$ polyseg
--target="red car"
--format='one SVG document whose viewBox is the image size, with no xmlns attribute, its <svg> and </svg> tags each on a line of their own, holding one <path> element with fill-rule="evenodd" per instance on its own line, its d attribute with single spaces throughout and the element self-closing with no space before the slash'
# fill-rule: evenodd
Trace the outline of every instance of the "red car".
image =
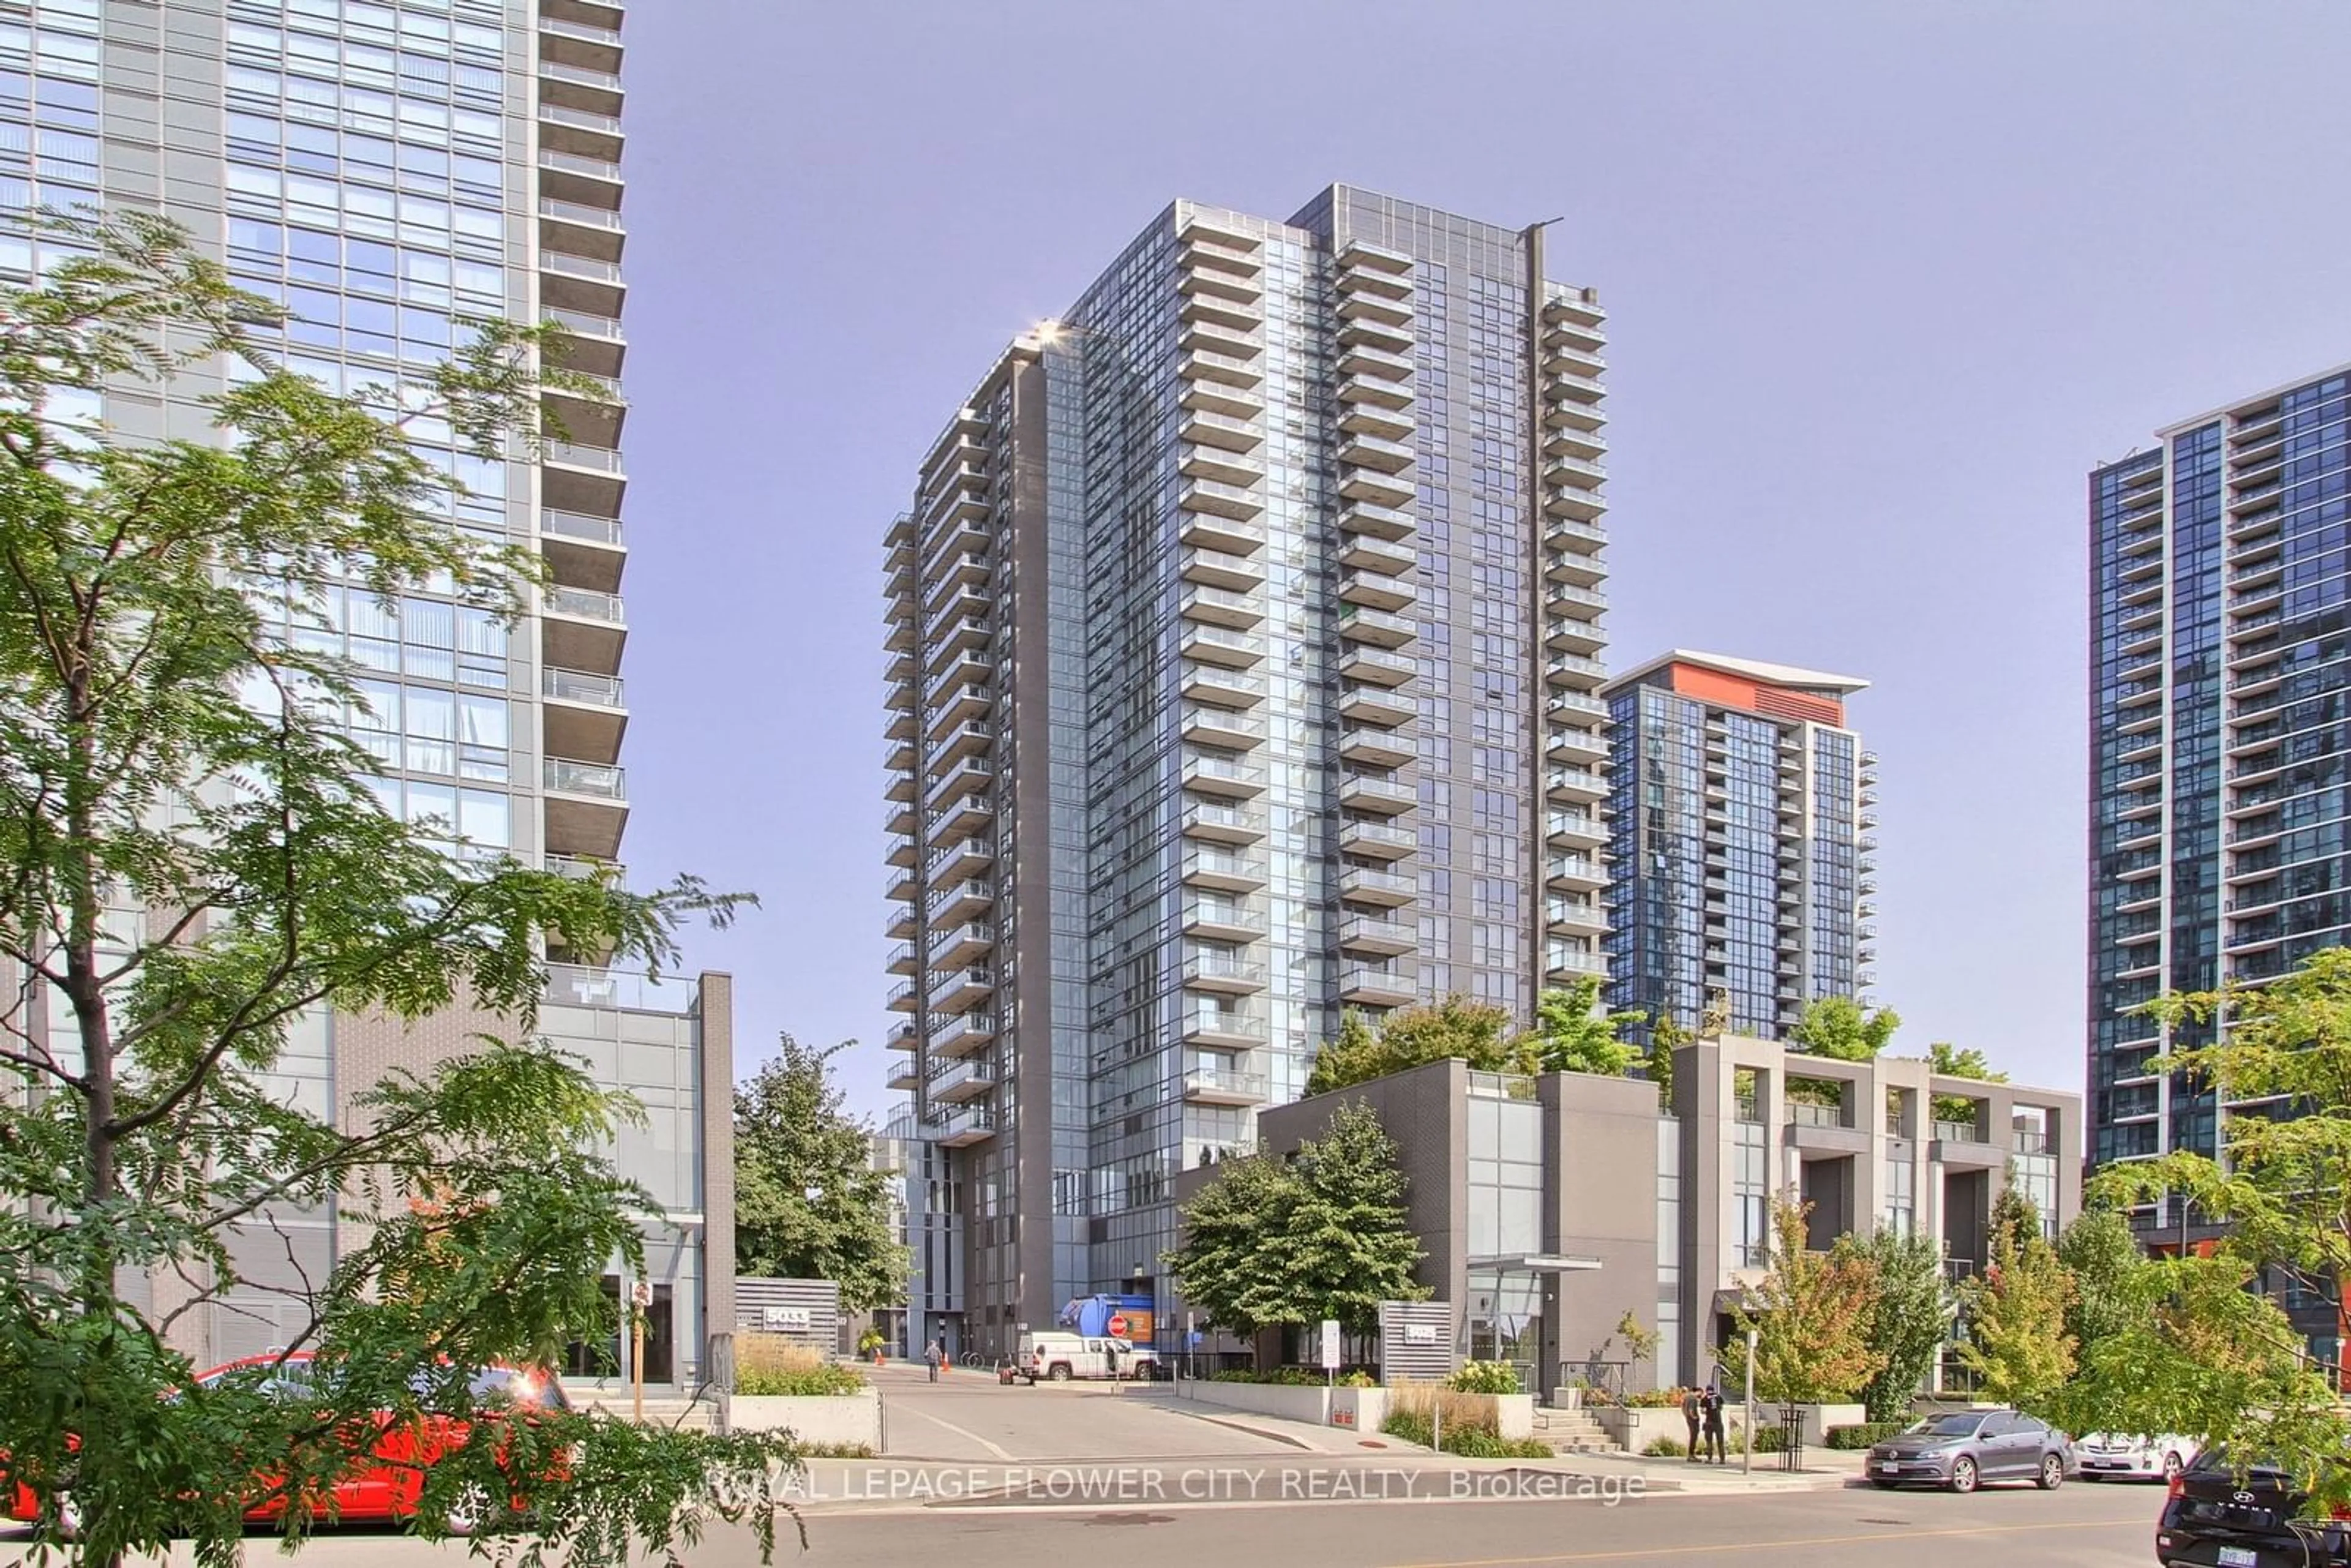
<svg viewBox="0 0 2351 1568">
<path fill-rule="evenodd" d="M 402 1417 L 387 1409 L 360 1426 L 372 1432 L 368 1465 L 351 1467 L 333 1486 L 331 1506 L 321 1506 L 320 1515 L 346 1522 L 396 1521 L 413 1516 L 423 1489 L 423 1469 L 467 1439 L 468 1424 L 445 1415 Z M 509 1366 L 495 1366 L 474 1371 L 469 1381 L 472 1399 L 477 1403 L 504 1400 L 519 1411 L 569 1409 L 562 1389 L 553 1375 Z M 284 1356 L 267 1354 L 241 1359 L 201 1374 L 197 1383 L 209 1387 L 239 1375 L 261 1378 L 264 1390 L 276 1397 L 307 1398 L 313 1356 L 308 1352 Z M 24 1523 L 39 1517 L 39 1500 L 31 1487 L 16 1480 L 8 1488 L 7 1517 Z M 274 1494 L 256 1502 L 246 1512 L 248 1521 L 270 1522 L 285 1512 L 287 1499 Z M 468 1518 L 455 1521 L 466 1528 L 483 1521 Z M 264 1486 L 273 1493 L 278 1490 L 265 1479 Z"/>
</svg>

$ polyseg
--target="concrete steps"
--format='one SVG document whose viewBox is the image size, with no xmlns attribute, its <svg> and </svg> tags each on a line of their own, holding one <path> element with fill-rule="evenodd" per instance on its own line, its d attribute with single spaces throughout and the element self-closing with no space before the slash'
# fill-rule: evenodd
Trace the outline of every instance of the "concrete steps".
<svg viewBox="0 0 2351 1568">
<path fill-rule="evenodd" d="M 1562 1453 L 1611 1453 L 1619 1451 L 1618 1446 L 1593 1416 L 1585 1412 L 1538 1406 L 1534 1415 L 1534 1436 Z"/>
</svg>

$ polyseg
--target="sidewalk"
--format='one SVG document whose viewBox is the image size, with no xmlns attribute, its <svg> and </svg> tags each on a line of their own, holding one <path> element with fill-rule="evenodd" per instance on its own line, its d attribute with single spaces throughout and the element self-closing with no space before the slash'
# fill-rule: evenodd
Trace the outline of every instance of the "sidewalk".
<svg viewBox="0 0 2351 1568">
<path fill-rule="evenodd" d="M 1808 1448 L 1803 1451 L 1804 1469 L 1792 1472 L 1783 1469 L 1782 1455 L 1755 1454 L 1751 1474 L 1742 1469 L 1742 1456 L 1731 1455 L 1727 1464 L 1694 1463 L 1684 1458 L 1651 1458 L 1604 1452 L 1588 1452 L 1572 1456 L 1575 1463 L 1590 1465 L 1593 1473 L 1639 1473 L 1652 1490 L 1674 1487 L 1691 1494 L 1818 1490 L 1839 1490 L 1862 1479 L 1865 1452 Z"/>
</svg>

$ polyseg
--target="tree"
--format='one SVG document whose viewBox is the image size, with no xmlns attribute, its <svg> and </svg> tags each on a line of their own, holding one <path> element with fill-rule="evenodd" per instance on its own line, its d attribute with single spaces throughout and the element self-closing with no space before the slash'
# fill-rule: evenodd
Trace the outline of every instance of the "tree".
<svg viewBox="0 0 2351 1568">
<path fill-rule="evenodd" d="M 2020 1197 L 2022 1212 L 1995 1213 L 1991 1228 L 1991 1256 L 1983 1273 L 1959 1287 L 1966 1331 L 1956 1348 L 1960 1361 L 1977 1375 L 1980 1395 L 1988 1399 L 2038 1412 L 2074 1371 L 2074 1343 L 2065 1332 L 2066 1314 L 2075 1294 L 2073 1279 L 2042 1234 L 2036 1210 Z"/>
<path fill-rule="evenodd" d="M 1867 1011 L 1852 997 L 1833 996 L 1814 998 L 1804 1007 L 1798 1021 L 1790 1030 L 1791 1038 L 1805 1051 L 1838 1060 L 1858 1061 L 1873 1060 L 1886 1046 L 1900 1022 L 1899 1015 L 1888 1007 Z"/>
<path fill-rule="evenodd" d="M 1974 1047 L 1960 1049 L 1946 1041 L 1930 1042 L 1928 1052 L 1929 1070 L 1936 1074 L 1995 1083 L 2008 1082 L 2008 1074 L 1992 1070 L 1981 1051 Z M 1934 1120 L 1961 1124 L 1974 1121 L 1975 1103 L 1963 1096 L 1936 1096 L 1933 1101 Z"/>
<path fill-rule="evenodd" d="M 1677 1022 L 1669 1010 L 1660 1013 L 1653 1028 L 1646 1062 L 1648 1075 L 1658 1086 L 1660 1109 L 1670 1113 L 1673 1104 L 1674 1081 L 1674 1051 L 1692 1038 Z"/>
<path fill-rule="evenodd" d="M 907 1277 L 908 1253 L 893 1236 L 891 1174 L 872 1166 L 871 1127 L 843 1111 L 843 1095 L 831 1075 L 829 1061 L 854 1041 L 819 1051 L 781 1033 L 779 1053 L 734 1092 L 737 1268 L 747 1274 L 833 1281 L 840 1286 L 841 1306 L 856 1312 L 901 1300 Z"/>
<path fill-rule="evenodd" d="M 2267 984 L 2163 996 L 2147 1010 L 2176 1037 L 2220 1035 L 2216 1044 L 2173 1051 L 2169 1065 L 2228 1104 L 2281 1106 L 2277 1113 L 2244 1111 L 2226 1118 L 2220 1161 L 2183 1151 L 2108 1168 L 2092 1182 L 2091 1198 L 2121 1207 L 2170 1198 L 2224 1227 L 2205 1256 L 2152 1259 L 2129 1277 L 2147 1309 L 2128 1332 L 2104 1339 L 2085 1363 L 2072 1402 L 2117 1430 L 2175 1430 L 2205 1437 L 2229 1451 L 2273 1457 L 2308 1495 L 2313 1513 L 2351 1504 L 2351 1475 L 2340 1462 L 2351 1426 L 2335 1394 L 2344 1376 L 2338 1358 L 2318 1356 L 2263 1291 L 2283 1285 L 2337 1304 L 2351 1251 L 2351 950 L 2328 946 Z"/>
<path fill-rule="evenodd" d="M 1868 1342 L 1877 1288 L 1875 1264 L 1846 1237 L 1827 1253 L 1807 1249 L 1806 1206 L 1775 1193 L 1769 1208 L 1770 1241 L 1766 1273 L 1734 1315 L 1739 1333 L 1756 1332 L 1755 1388 L 1761 1400 L 1788 1405 L 1846 1400 L 1884 1369 L 1886 1358 Z"/>
<path fill-rule="evenodd" d="M 2045 1239 L 2046 1231 L 2038 1207 L 2022 1190 L 2011 1166 L 1999 1197 L 1995 1199 L 1989 1217 L 1988 1236 L 1991 1256 L 1998 1256 L 1999 1243 L 2004 1239 L 2013 1249 L 2022 1250 L 2029 1239 Z"/>
<path fill-rule="evenodd" d="M 658 968 L 675 961 L 678 922 L 733 907 L 688 878 L 651 895 L 548 872 L 382 806 L 378 767 L 350 729 L 380 717 L 342 644 L 343 609 L 434 593 L 496 623 L 515 614 L 540 569 L 528 552 L 454 525 L 453 465 L 532 449 L 549 332 L 498 324 L 414 383 L 340 395 L 282 367 L 256 337 L 278 319 L 160 218 L 47 218 L 42 244 L 75 253 L 34 287 L 0 287 L 0 1444 L 43 1510 L 36 1541 L 54 1543 L 73 1513 L 86 1560 L 109 1564 L 185 1533 L 207 1565 L 233 1559 L 256 1489 L 285 1500 L 288 1538 L 307 1533 L 331 1481 L 368 1450 L 383 1412 L 482 1416 L 466 1370 L 495 1362 L 534 1364 L 618 1329 L 601 1286 L 609 1260 L 643 1267 L 636 1217 L 656 1207 L 605 1153 L 639 1109 L 534 1039 L 547 950 Z M 713 1514 L 749 1518 L 771 1547 L 776 1461 L 793 1458 L 789 1440 L 650 1430 L 587 1415 L 555 1412 L 455 1449 L 427 1472 L 417 1528 L 437 1537 L 467 1497 L 528 1502 L 535 1542 L 583 1565 L 670 1551 Z M 414 1020 L 465 1003 L 509 1023 L 471 1056 L 352 1086 L 340 1120 L 288 1093 L 271 1071 L 322 1010 Z M 237 1291 L 266 1289 L 300 1314 L 285 1349 L 315 1354 L 301 1396 L 275 1399 L 250 1379 L 202 1387 L 174 1329 Z M 131 439 L 98 422 L 99 388 L 162 390 L 194 375 L 211 438 Z M 350 1245 L 329 1271 L 290 1286 L 252 1270 L 294 1218 L 340 1216 Z"/>
<path fill-rule="evenodd" d="M 1411 1278 L 1423 1252 L 1405 1222 L 1403 1177 L 1395 1165 L 1395 1146 L 1369 1106 L 1349 1102 L 1336 1108 L 1322 1140 L 1304 1144 L 1288 1163 L 1261 1152 L 1221 1164 L 1217 1175 L 1184 1205 L 1179 1217 L 1183 1242 L 1161 1260 L 1175 1275 L 1186 1301 L 1207 1322 L 1245 1336 L 1269 1327 L 1301 1326 L 1334 1318 L 1352 1333 L 1375 1328 L 1381 1301 L 1422 1299 L 1427 1292 Z"/>
<path fill-rule="evenodd" d="M 2142 1293 L 2137 1287 L 2148 1264 L 2123 1213 L 2101 1203 L 2085 1207 L 2061 1233 L 2056 1245 L 2059 1259 L 2074 1278 L 2075 1293 L 2066 1313 L 2066 1333 L 2075 1343 L 2077 1362 L 2087 1366 L 2098 1347 L 2135 1327 L 2134 1304 Z"/>
<path fill-rule="evenodd" d="M 1915 1395 L 1930 1378 L 1950 1328 L 1954 1304 L 1947 1285 L 1938 1248 L 1930 1238 L 1880 1228 L 1853 1245 L 1855 1252 L 1873 1267 L 1876 1289 L 1864 1340 L 1883 1363 L 1860 1389 L 1873 1423 L 1906 1417 Z"/>
<path fill-rule="evenodd" d="M 1538 1061 L 1541 1071 L 1588 1073 L 1613 1077 L 1625 1075 L 1641 1055 L 1638 1047 L 1619 1038 L 1621 1030 L 1644 1020 L 1639 1011 L 1606 1011 L 1600 1002 L 1602 982 L 1597 976 L 1583 976 L 1564 988 L 1545 989 L 1537 999 L 1534 1036 Z"/>
<path fill-rule="evenodd" d="M 1529 1072 L 1536 1069 L 1533 1041 L 1515 1031 L 1508 1009 L 1453 995 L 1437 1003 L 1404 1008 L 1388 1014 L 1375 1029 L 1352 1009 L 1343 1016 L 1339 1035 L 1318 1050 L 1306 1090 L 1310 1095 L 1326 1092 L 1437 1061 L 1462 1059 L 1475 1071 Z"/>
</svg>

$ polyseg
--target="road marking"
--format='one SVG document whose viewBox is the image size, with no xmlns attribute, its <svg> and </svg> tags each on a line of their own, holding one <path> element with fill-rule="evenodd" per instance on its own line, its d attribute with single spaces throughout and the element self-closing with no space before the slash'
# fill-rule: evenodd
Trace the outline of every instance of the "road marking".
<svg viewBox="0 0 2351 1568">
<path fill-rule="evenodd" d="M 901 1413 L 914 1415 L 979 1445 L 998 1459 L 1009 1463 L 1019 1462 L 1008 1451 L 977 1433 L 907 1404 L 899 1404 L 893 1406 Z"/>
<path fill-rule="evenodd" d="M 1584 1552 L 1444 1561 L 1398 1565 L 1395 1568 L 1527 1568 L 1541 1564 L 1632 1561 L 1694 1555 L 1746 1552 L 1886 1542 L 1978 1536 L 2075 1529 L 2142 1529 L 2141 1521 L 2122 1520 L 2044 1522 L 2002 1526 L 1968 1527 L 1918 1531 L 1877 1531 L 1869 1533 L 1675 1546 L 1667 1548 L 1636 1548 Z"/>
</svg>

